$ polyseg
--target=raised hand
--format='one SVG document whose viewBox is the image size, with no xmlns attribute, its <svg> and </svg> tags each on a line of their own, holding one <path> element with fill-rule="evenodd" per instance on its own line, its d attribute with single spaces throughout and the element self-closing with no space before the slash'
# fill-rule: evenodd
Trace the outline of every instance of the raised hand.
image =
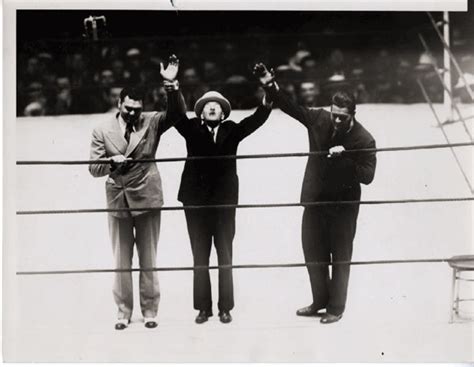
<svg viewBox="0 0 474 367">
<path fill-rule="evenodd" d="M 164 80 L 173 81 L 175 80 L 179 69 L 179 60 L 176 55 L 175 56 L 174 54 L 169 57 L 168 64 L 166 68 L 164 68 L 163 63 L 160 63 L 160 73 Z"/>
<path fill-rule="evenodd" d="M 265 64 L 261 63 L 257 63 L 254 67 L 253 69 L 253 73 L 255 77 L 259 79 L 260 83 L 264 86 L 266 86 L 274 81 L 275 77 L 275 75 L 273 69 L 269 71 L 265 65 Z"/>
</svg>

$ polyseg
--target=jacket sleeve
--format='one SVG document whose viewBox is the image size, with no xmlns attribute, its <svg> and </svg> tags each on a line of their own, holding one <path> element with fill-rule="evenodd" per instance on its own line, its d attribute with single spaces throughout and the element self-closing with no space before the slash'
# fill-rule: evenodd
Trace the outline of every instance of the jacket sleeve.
<svg viewBox="0 0 474 367">
<path fill-rule="evenodd" d="M 90 160 L 98 160 L 107 158 L 103 136 L 102 132 L 97 128 L 93 130 L 91 143 L 90 154 Z M 108 164 L 98 164 L 91 163 L 89 166 L 89 171 L 93 177 L 101 177 L 107 175 L 111 173 L 111 166 Z"/>
<path fill-rule="evenodd" d="M 376 167 L 376 152 L 362 152 L 360 153 L 348 153 L 344 154 L 340 157 L 333 158 L 329 158 L 329 164 L 333 164 L 337 165 L 338 177 L 345 182 L 355 182 L 367 185 L 373 181 Z M 365 145 L 362 149 L 369 149 L 376 148 L 375 140 L 371 139 L 369 143 Z"/>
<path fill-rule="evenodd" d="M 368 185 L 373 181 L 375 175 L 376 163 L 376 152 L 365 152 L 360 154 L 355 158 L 356 166 L 356 178 L 360 183 Z M 376 148 L 375 140 L 373 138 L 365 148 L 372 149 Z"/>
<path fill-rule="evenodd" d="M 312 120 L 314 120 L 313 114 L 320 110 L 313 110 L 299 105 L 293 101 L 287 96 L 285 92 L 278 88 L 276 84 L 271 87 L 266 88 L 266 92 L 270 95 L 271 98 L 282 111 L 295 119 L 304 125 L 304 126 L 309 127 Z"/>
<path fill-rule="evenodd" d="M 167 110 L 165 114 L 160 114 L 160 120 L 158 126 L 158 134 L 161 135 L 171 127 L 177 123 L 186 113 L 186 106 L 183 95 L 179 89 L 175 91 L 169 92 L 167 94 L 168 97 Z"/>
<path fill-rule="evenodd" d="M 238 124 L 236 124 L 236 136 L 239 142 L 246 137 L 251 134 L 264 124 L 268 118 L 272 110 L 270 106 L 260 105 L 253 114 L 245 118 Z"/>
</svg>

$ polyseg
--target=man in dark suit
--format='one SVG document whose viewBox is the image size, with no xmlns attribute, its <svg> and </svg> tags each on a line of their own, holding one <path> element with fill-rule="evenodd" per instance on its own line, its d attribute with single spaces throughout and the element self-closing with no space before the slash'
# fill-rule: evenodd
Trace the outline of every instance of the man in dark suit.
<svg viewBox="0 0 474 367">
<path fill-rule="evenodd" d="M 131 269 L 134 245 L 136 243 L 140 268 L 152 268 L 156 266 L 156 254 L 160 228 L 160 210 L 142 211 L 132 209 L 143 207 L 160 207 L 164 204 L 160 174 L 155 163 L 130 163 L 129 159 L 149 159 L 154 158 L 162 134 L 169 129 L 181 114 L 186 112 L 183 97 L 178 91 L 178 83 L 174 80 L 178 71 L 178 59 L 172 56 L 166 69 L 161 66 L 161 75 L 169 84 L 168 100 L 173 101 L 166 112 L 142 112 L 144 93 L 137 88 L 126 88 L 122 90 L 118 105 L 119 113 L 105 120 L 93 130 L 90 154 L 90 160 L 110 159 L 111 164 L 90 164 L 89 170 L 93 177 L 108 176 L 106 183 L 107 204 L 110 209 L 128 208 L 132 211 L 119 211 L 109 213 L 108 220 L 115 264 L 118 269 Z M 157 316 L 160 292 L 157 272 L 140 272 L 140 305 L 146 327 L 153 328 L 157 326 Z M 128 326 L 133 310 L 132 272 L 117 272 L 115 276 L 113 292 L 118 311 L 115 329 L 122 330 Z M 181 109 L 180 113 L 174 113 L 173 108 Z"/>
<path fill-rule="evenodd" d="M 219 93 L 211 91 L 204 94 L 196 103 L 194 107 L 197 118 L 188 119 L 185 114 L 174 126 L 186 140 L 188 157 L 203 156 L 235 155 L 240 142 L 257 129 L 266 121 L 271 111 L 271 104 L 267 104 L 265 99 L 253 114 L 237 123 L 227 119 L 231 111 L 231 106 L 228 100 Z M 177 199 L 186 205 L 238 204 L 238 179 L 235 159 L 210 159 L 208 160 L 188 160 L 185 164 Z M 232 265 L 232 244 L 235 232 L 235 209 L 185 209 L 185 214 L 195 266 L 208 266 L 213 238 L 219 265 Z M 209 270 L 195 270 L 194 275 L 194 309 L 200 310 L 195 323 L 205 323 L 212 314 L 212 300 Z M 220 321 L 228 324 L 232 319 L 230 313 L 234 306 L 232 269 L 219 269 L 219 298 L 218 305 Z"/>
<path fill-rule="evenodd" d="M 355 98 L 346 92 L 337 92 L 332 96 L 330 112 L 323 109 L 309 108 L 297 105 L 281 91 L 275 81 L 273 72 L 268 71 L 264 64 L 256 64 L 255 71 L 267 92 L 278 107 L 284 112 L 303 124 L 308 129 L 310 151 L 329 151 L 328 156 L 315 155 L 309 157 L 304 177 L 301 198 L 301 203 L 320 201 L 340 201 L 361 200 L 361 183 L 370 184 L 374 178 L 376 163 L 375 152 L 344 153 L 345 150 L 375 148 L 375 140 L 371 135 L 355 118 Z M 306 262 L 329 262 L 350 261 L 352 257 L 353 241 L 356 231 L 356 224 L 360 205 L 340 205 L 327 206 L 307 206 L 304 210 L 302 225 L 302 243 Z M 313 299 L 312 304 L 297 311 L 298 316 L 321 316 L 321 323 L 327 324 L 338 321 L 345 311 L 350 265 L 333 265 L 330 278 L 328 266 L 308 266 Z M 321 310 L 326 309 L 325 314 Z"/>
</svg>

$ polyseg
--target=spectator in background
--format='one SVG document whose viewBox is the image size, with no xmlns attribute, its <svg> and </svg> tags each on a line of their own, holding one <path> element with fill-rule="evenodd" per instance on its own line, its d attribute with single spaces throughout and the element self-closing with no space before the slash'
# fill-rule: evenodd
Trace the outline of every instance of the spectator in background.
<svg viewBox="0 0 474 367">
<path fill-rule="evenodd" d="M 40 66 L 39 61 L 37 57 L 30 57 L 27 61 L 26 69 L 23 75 L 22 74 L 22 79 L 24 83 L 24 85 L 27 85 L 33 82 L 39 82 L 41 79 Z"/>
<path fill-rule="evenodd" d="M 105 69 L 104 71 L 103 69 L 100 75 L 100 86 L 105 89 L 105 88 L 109 88 L 116 82 L 113 71 L 108 69 Z"/>
<path fill-rule="evenodd" d="M 74 88 L 72 89 L 90 85 L 92 82 L 90 75 L 91 71 L 87 70 L 87 65 L 84 56 L 80 53 L 75 53 L 69 57 L 68 66 L 70 78 L 71 87 Z"/>
<path fill-rule="evenodd" d="M 443 87 L 433 67 L 437 64 L 437 62 L 433 55 L 423 52 L 418 59 L 418 63 L 415 67 L 416 76 L 415 77 L 421 80 L 429 97 L 432 102 L 443 102 Z M 419 94 L 418 100 L 423 102 L 425 101 L 423 96 Z"/>
<path fill-rule="evenodd" d="M 227 78 L 233 75 L 236 71 L 241 72 L 240 67 L 243 63 L 240 61 L 241 53 L 238 53 L 236 49 L 235 44 L 230 42 L 224 42 L 221 46 L 222 51 L 221 52 L 220 57 L 222 68 L 223 75 Z"/>
<path fill-rule="evenodd" d="M 320 105 L 331 105 L 332 96 L 338 91 L 343 91 L 348 93 L 352 93 L 352 88 L 350 82 L 345 78 L 344 74 L 335 73 L 324 82 L 321 86 L 321 96 Z"/>
<path fill-rule="evenodd" d="M 391 96 L 393 92 L 394 83 L 393 72 L 387 72 L 394 69 L 394 63 L 393 58 L 387 49 L 381 49 L 376 56 L 373 66 L 373 70 L 375 75 L 374 86 L 373 85 L 374 93 L 374 101 L 382 103 L 386 103 L 390 101 Z"/>
<path fill-rule="evenodd" d="M 54 112 L 55 115 L 61 115 L 79 113 L 76 105 L 73 96 L 71 85 L 69 78 L 65 76 L 57 77 L 56 83 L 57 87 L 57 91 L 55 107 Z"/>
<path fill-rule="evenodd" d="M 222 90 L 223 82 L 223 76 L 222 72 L 220 68 L 215 61 L 205 60 L 202 65 L 202 78 L 204 82 L 212 89 L 217 91 Z"/>
<path fill-rule="evenodd" d="M 344 77 L 345 77 L 345 64 L 344 55 L 341 49 L 335 49 L 331 51 L 329 58 L 329 75 L 331 76 L 336 75 L 340 75 Z"/>
<path fill-rule="evenodd" d="M 45 109 L 43 105 L 41 103 L 37 102 L 32 102 L 26 106 L 23 112 L 23 115 L 29 117 L 45 116 Z"/>
<path fill-rule="evenodd" d="M 125 85 L 127 84 L 130 77 L 130 73 L 129 72 L 125 70 L 125 66 L 124 62 L 120 59 L 114 59 L 111 63 L 111 69 L 114 75 L 115 82 L 119 84 L 120 85 Z"/>
<path fill-rule="evenodd" d="M 190 108 L 195 105 L 196 101 L 206 92 L 209 90 L 209 87 L 201 81 L 201 79 L 197 71 L 194 67 L 188 67 L 183 71 L 182 76 L 182 91 L 185 101 L 186 105 Z"/>
<path fill-rule="evenodd" d="M 300 77 L 299 73 L 289 68 L 288 65 L 279 65 L 276 70 L 276 74 L 279 79 L 279 85 L 282 90 L 286 93 L 288 98 L 292 101 L 296 103 L 298 99 L 294 82 L 296 80 Z"/>
<path fill-rule="evenodd" d="M 315 82 L 311 81 L 304 81 L 299 85 L 298 92 L 298 103 L 303 106 L 307 108 L 312 108 L 317 106 L 317 98 L 319 94 L 319 86 Z"/>
<path fill-rule="evenodd" d="M 226 79 L 223 89 L 224 93 L 227 97 L 234 109 L 249 109 L 255 107 L 257 107 L 261 100 L 262 99 L 256 100 L 255 97 L 255 90 L 258 86 L 254 83 L 250 83 L 248 79 L 241 75 L 234 75 Z"/>
<path fill-rule="evenodd" d="M 298 49 L 295 54 L 289 58 L 288 62 L 288 66 L 293 70 L 299 72 L 303 71 L 302 66 L 302 60 L 311 56 L 311 52 L 305 49 Z"/>
<path fill-rule="evenodd" d="M 134 85 L 137 85 L 141 83 L 142 62 L 141 51 L 137 48 L 132 48 L 127 51 L 126 55 L 127 57 L 126 62 L 126 66 L 128 70 L 129 74 L 128 82 Z"/>
<path fill-rule="evenodd" d="M 318 66 L 315 58 L 311 56 L 305 56 L 301 61 L 301 66 L 302 76 L 303 80 L 312 80 L 316 81 L 320 79 L 321 75 L 320 76 L 320 71 L 318 70 Z"/>
<path fill-rule="evenodd" d="M 26 94 L 25 105 L 28 105 L 34 102 L 40 104 L 45 111 L 45 113 L 47 113 L 46 109 L 47 103 L 47 99 L 44 93 L 44 88 L 42 83 L 35 81 L 37 82 L 32 82 L 27 86 L 26 90 Z"/>
<path fill-rule="evenodd" d="M 164 86 L 159 86 L 152 89 L 150 93 L 149 92 L 145 99 L 144 110 L 147 111 L 160 111 L 158 112 L 166 111 L 167 105 L 167 93 Z"/>
<path fill-rule="evenodd" d="M 108 108 L 107 112 L 118 112 L 119 110 L 118 105 L 119 105 L 121 89 L 122 91 L 123 87 L 113 86 L 109 89 L 108 98 Z"/>
<path fill-rule="evenodd" d="M 365 72 L 365 67 L 362 58 L 358 56 L 352 57 L 352 69 L 350 73 L 350 81 L 353 87 L 353 93 L 357 104 L 365 103 L 369 103 L 371 101 L 371 97 L 368 85 L 370 85 L 369 81 L 367 80 L 367 76 Z"/>
<path fill-rule="evenodd" d="M 115 85 L 115 78 L 112 70 L 105 69 L 101 71 L 99 78 L 99 85 L 91 91 L 90 95 L 92 96 L 91 101 L 92 108 L 92 112 L 97 113 L 101 113 L 106 112 L 111 110 L 110 101 L 110 91 L 113 85 Z"/>
<path fill-rule="evenodd" d="M 411 103 L 415 102 L 416 98 L 416 93 L 418 90 L 418 86 L 411 73 L 412 69 L 411 65 L 406 59 L 400 59 L 395 71 L 395 79 L 391 90 L 389 102 L 392 103 Z"/>
</svg>

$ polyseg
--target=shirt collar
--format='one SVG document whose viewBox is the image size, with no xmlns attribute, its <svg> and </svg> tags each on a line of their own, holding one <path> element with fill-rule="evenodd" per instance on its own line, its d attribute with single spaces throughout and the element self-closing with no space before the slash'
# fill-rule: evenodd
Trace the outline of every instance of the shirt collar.
<svg viewBox="0 0 474 367">
<path fill-rule="evenodd" d="M 203 120 L 201 120 L 201 125 L 205 125 L 209 130 L 210 131 L 213 129 Z M 222 122 L 219 122 L 214 129 L 217 130 L 220 126 Z"/>
<path fill-rule="evenodd" d="M 123 130 L 125 130 L 127 126 L 127 124 L 124 120 L 120 114 L 121 113 L 117 113 L 117 118 L 120 125 Z M 134 124 L 132 127 L 132 131 L 136 132 L 136 128 Z"/>
</svg>

